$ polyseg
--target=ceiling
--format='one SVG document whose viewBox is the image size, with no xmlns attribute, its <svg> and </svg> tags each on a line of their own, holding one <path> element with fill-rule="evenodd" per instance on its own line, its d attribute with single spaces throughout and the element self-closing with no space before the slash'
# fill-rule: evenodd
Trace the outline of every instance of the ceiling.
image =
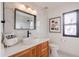
<svg viewBox="0 0 79 59">
<path fill-rule="evenodd" d="M 70 5 L 77 5 L 78 4 L 79 6 L 79 2 L 31 2 L 34 4 L 38 5 L 40 7 L 45 8 L 43 7 L 53 8 L 65 6 Z"/>
<path fill-rule="evenodd" d="M 44 8 L 53 9 L 63 7 L 67 6 L 65 7 L 69 6 L 73 6 L 71 7 L 76 6 L 78 6 L 79 8 L 79 2 L 24 2 L 22 3 L 31 7 L 34 6 L 36 6 L 40 8 Z"/>
</svg>

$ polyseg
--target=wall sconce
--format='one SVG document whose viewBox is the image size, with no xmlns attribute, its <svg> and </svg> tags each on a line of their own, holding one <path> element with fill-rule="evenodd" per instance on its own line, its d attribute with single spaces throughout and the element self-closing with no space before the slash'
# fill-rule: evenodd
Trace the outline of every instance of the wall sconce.
<svg viewBox="0 0 79 59">
<path fill-rule="evenodd" d="M 32 10 L 33 15 L 34 14 L 36 14 L 38 13 L 34 10 Z"/>
<path fill-rule="evenodd" d="M 28 6 L 27 10 L 31 11 L 33 10 L 29 7 Z"/>
<path fill-rule="evenodd" d="M 18 6 L 16 3 L 16 8 L 20 8 L 19 9 L 27 11 L 29 13 L 36 15 L 38 13 L 36 11 L 29 6 L 27 5 L 22 4 L 18 4 Z"/>
<path fill-rule="evenodd" d="M 33 14 L 35 14 L 36 16 L 37 12 L 35 10 L 29 7 L 26 9 Z"/>
<path fill-rule="evenodd" d="M 18 8 L 22 10 L 26 10 L 26 9 L 25 5 L 21 4 L 19 4 L 17 5 L 16 3 L 16 8 Z"/>
</svg>

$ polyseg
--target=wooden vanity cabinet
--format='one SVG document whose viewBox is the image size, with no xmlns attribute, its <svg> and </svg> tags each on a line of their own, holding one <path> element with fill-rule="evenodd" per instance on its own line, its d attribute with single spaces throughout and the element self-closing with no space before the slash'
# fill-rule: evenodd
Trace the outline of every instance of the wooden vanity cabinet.
<svg viewBox="0 0 79 59">
<path fill-rule="evenodd" d="M 31 48 L 32 50 L 32 56 L 30 57 L 35 57 L 36 55 L 36 48 L 37 50 L 36 46 L 35 46 Z"/>
<path fill-rule="evenodd" d="M 49 53 L 48 51 L 49 51 L 48 47 L 49 48 L 48 44 L 48 40 L 47 42 L 42 43 L 36 46 L 37 50 L 36 48 L 36 56 L 39 57 L 47 57 Z"/>
<path fill-rule="evenodd" d="M 45 57 L 49 56 L 49 52 L 47 51 L 49 51 L 48 42 L 47 40 L 46 42 L 44 42 L 38 45 L 33 47 L 20 52 L 15 54 L 9 57 Z"/>
<path fill-rule="evenodd" d="M 22 51 L 11 56 L 9 57 L 31 57 L 32 55 L 32 49 L 30 48 L 31 49 L 27 49 L 23 51 Z"/>
<path fill-rule="evenodd" d="M 42 57 L 46 57 L 50 54 L 49 53 L 48 41 L 41 44 L 41 52 L 40 56 Z"/>
</svg>

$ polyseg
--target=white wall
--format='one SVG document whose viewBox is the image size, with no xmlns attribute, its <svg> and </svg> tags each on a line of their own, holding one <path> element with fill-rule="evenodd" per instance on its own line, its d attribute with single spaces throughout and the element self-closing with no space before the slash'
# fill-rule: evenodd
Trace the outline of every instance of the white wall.
<svg viewBox="0 0 79 59">
<path fill-rule="evenodd" d="M 0 56 L 2 57 L 4 54 L 4 50 L 3 47 L 4 49 L 2 42 L 1 44 L 2 36 L 3 28 L 3 24 L 1 24 L 1 20 L 3 20 L 3 4 L 4 3 L 0 2 Z"/>
<path fill-rule="evenodd" d="M 1 55 L 1 21 L 0 23 L 0 57 Z M 0 4 L 0 22 L 1 20 L 1 2 Z"/>
<path fill-rule="evenodd" d="M 3 10 L 2 3 L 0 3 L 0 41 L 1 39 L 2 27 L 1 20 L 3 20 L 3 13 L 1 12 L 3 12 L 2 8 Z"/>
<path fill-rule="evenodd" d="M 70 11 L 77 9 L 79 9 L 79 3 L 75 3 L 71 4 L 72 3 L 65 5 L 60 6 L 62 7 L 57 7 L 53 9 L 54 8 L 49 8 L 48 11 L 48 18 L 57 17 L 57 16 L 61 16 L 61 33 L 49 33 L 49 37 L 50 37 L 52 43 L 55 43 L 59 45 L 60 49 L 61 50 L 65 52 L 75 56 L 79 56 L 79 38 L 71 37 L 64 37 L 62 31 L 63 33 L 63 23 L 62 19 L 63 21 L 62 17 L 62 13 Z"/>
<path fill-rule="evenodd" d="M 36 23 L 36 30 L 30 30 L 32 34 L 30 35 L 34 35 L 38 37 L 39 38 L 45 38 L 49 35 L 46 34 L 48 34 L 47 27 L 47 19 L 45 15 L 46 15 L 45 12 L 45 10 L 40 8 L 37 6 L 30 3 L 24 3 L 25 4 L 21 3 L 12 3 L 9 2 L 5 3 L 5 33 L 14 33 L 15 34 L 20 38 L 24 37 L 22 36 L 27 36 L 27 30 L 14 30 L 14 9 L 17 8 L 21 9 L 24 7 L 22 6 L 21 8 L 21 5 L 25 5 L 23 4 L 28 5 L 29 4 L 31 7 L 37 11 L 37 13 L 36 18 L 37 16 Z M 24 9 L 22 10 L 26 11 L 28 10 Z"/>
</svg>

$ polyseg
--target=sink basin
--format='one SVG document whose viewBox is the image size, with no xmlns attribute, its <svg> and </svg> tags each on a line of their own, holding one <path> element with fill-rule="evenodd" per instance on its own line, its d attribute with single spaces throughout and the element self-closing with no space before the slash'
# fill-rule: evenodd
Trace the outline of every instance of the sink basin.
<svg viewBox="0 0 79 59">
<path fill-rule="evenodd" d="M 6 39 L 4 40 L 5 44 L 5 45 L 9 46 L 16 45 L 14 44 L 18 43 L 18 38 L 14 38 L 10 39 Z"/>
<path fill-rule="evenodd" d="M 38 43 L 43 40 L 41 39 L 36 38 L 38 39 L 34 39 L 30 37 L 28 38 L 24 38 L 23 40 L 23 44 L 30 45 L 37 43 Z"/>
<path fill-rule="evenodd" d="M 23 44 L 30 45 L 36 42 L 35 41 L 35 40 L 29 37 L 30 38 L 24 38 L 23 40 Z"/>
</svg>

